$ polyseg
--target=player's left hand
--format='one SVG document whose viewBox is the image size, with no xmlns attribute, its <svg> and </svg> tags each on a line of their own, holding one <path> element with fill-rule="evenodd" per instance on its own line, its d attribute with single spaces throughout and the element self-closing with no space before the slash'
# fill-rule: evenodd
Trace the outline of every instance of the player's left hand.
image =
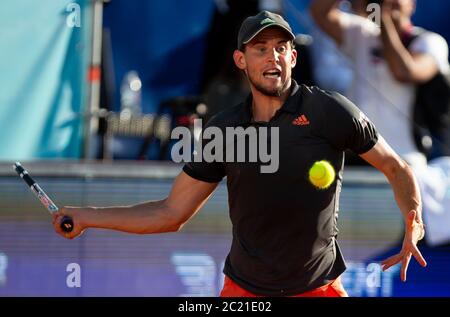
<svg viewBox="0 0 450 317">
<path fill-rule="evenodd" d="M 416 212 L 417 211 L 413 210 L 409 212 L 406 222 L 405 230 L 405 234 L 401 251 L 397 254 L 387 259 L 382 262 L 383 271 L 384 271 L 400 262 L 402 263 L 401 270 L 401 279 L 404 283 L 406 281 L 407 271 L 412 254 L 419 264 L 424 267 L 428 264 L 417 247 L 418 241 L 422 239 L 424 235 L 424 226 L 416 220 Z"/>
</svg>

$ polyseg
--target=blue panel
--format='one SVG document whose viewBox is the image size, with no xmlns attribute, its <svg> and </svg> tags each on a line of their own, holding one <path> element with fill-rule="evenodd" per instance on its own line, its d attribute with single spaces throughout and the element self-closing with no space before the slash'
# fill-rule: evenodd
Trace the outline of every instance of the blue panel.
<svg viewBox="0 0 450 317">
<path fill-rule="evenodd" d="M 8 160 L 50 158 L 79 158 L 81 149 L 82 118 L 78 115 L 83 109 L 86 99 L 86 74 L 90 52 L 91 14 L 88 0 L 70 1 L 58 0 L 48 1 L 44 3 L 30 0 L 19 0 L 2 5 L 0 12 L 1 42 L 0 47 L 0 87 L 0 160 Z M 72 27 L 69 22 L 73 20 L 73 13 L 80 20 L 80 27 Z M 71 3 L 79 5 L 79 11 L 73 11 L 67 6 Z"/>
<path fill-rule="evenodd" d="M 137 70 L 143 83 L 143 112 L 155 112 L 162 99 L 182 95 L 199 93 L 199 87 L 203 66 L 203 59 L 205 47 L 205 36 L 208 30 L 214 9 L 214 1 L 208 0 L 195 0 L 189 1 L 168 0 L 164 1 L 113 1 L 105 9 L 104 20 L 105 26 L 111 29 L 114 62 L 115 66 L 116 86 L 120 87 L 122 79 L 128 70 Z M 119 107 L 120 103 L 119 88 L 116 92 L 116 106 Z"/>
</svg>

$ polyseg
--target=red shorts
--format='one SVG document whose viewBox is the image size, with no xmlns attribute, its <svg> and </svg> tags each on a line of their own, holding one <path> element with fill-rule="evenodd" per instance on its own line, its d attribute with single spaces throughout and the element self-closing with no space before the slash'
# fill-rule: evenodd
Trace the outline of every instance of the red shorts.
<svg viewBox="0 0 450 317">
<path fill-rule="evenodd" d="M 340 277 L 330 283 L 315 289 L 299 294 L 290 297 L 349 297 L 342 285 Z M 220 294 L 220 297 L 261 297 L 258 295 L 256 295 L 242 288 L 225 275 L 224 286 Z"/>
</svg>

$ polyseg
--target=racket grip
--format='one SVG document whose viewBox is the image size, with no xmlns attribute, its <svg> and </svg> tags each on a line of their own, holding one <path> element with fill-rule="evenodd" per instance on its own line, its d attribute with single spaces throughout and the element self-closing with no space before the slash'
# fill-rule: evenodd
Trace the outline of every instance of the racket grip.
<svg viewBox="0 0 450 317">
<path fill-rule="evenodd" d="M 72 218 L 68 216 L 64 216 L 61 221 L 60 226 L 63 231 L 68 233 L 72 231 L 74 227 L 74 224 Z"/>
</svg>

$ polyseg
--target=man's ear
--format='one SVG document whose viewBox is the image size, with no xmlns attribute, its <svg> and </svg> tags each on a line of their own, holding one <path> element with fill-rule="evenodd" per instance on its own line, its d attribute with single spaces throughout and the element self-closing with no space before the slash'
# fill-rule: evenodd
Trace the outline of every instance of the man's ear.
<svg viewBox="0 0 450 317">
<path fill-rule="evenodd" d="M 291 65 L 293 69 L 296 66 L 297 62 L 297 51 L 294 49 L 292 49 L 291 56 Z"/>
<path fill-rule="evenodd" d="M 233 58 L 236 65 L 240 70 L 245 70 L 246 68 L 246 63 L 245 56 L 243 52 L 239 50 L 235 50 L 233 54 Z"/>
</svg>

